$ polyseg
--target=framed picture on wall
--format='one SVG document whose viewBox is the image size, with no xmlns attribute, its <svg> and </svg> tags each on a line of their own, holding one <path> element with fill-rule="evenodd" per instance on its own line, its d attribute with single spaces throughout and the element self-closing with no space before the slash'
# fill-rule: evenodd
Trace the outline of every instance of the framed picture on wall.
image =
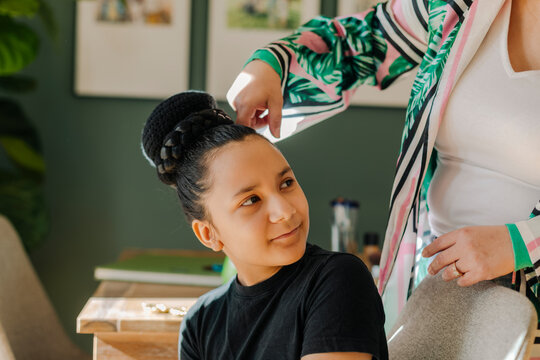
<svg viewBox="0 0 540 360">
<path fill-rule="evenodd" d="M 367 85 L 361 86 L 357 89 L 351 100 L 351 105 L 386 107 L 407 107 L 413 82 L 417 71 L 413 70 L 397 79 L 391 86 L 382 91 L 372 86 Z M 338 0 L 338 16 L 342 16 L 349 15 L 365 11 L 376 4 L 381 1 L 373 0 Z"/>
<path fill-rule="evenodd" d="M 226 94 L 229 88 L 247 60 L 256 49 L 264 46 L 268 43 L 288 35 L 303 23 L 316 16 L 320 13 L 320 0 L 209 0 L 209 34 L 206 85 L 206 90 L 220 100 L 225 100 Z"/>
<path fill-rule="evenodd" d="M 75 58 L 75 93 L 84 96 L 101 96 L 147 98 L 164 98 L 188 88 L 189 78 L 188 74 L 190 27 L 190 1 L 186 0 L 78 0 L 77 4 Z"/>
</svg>

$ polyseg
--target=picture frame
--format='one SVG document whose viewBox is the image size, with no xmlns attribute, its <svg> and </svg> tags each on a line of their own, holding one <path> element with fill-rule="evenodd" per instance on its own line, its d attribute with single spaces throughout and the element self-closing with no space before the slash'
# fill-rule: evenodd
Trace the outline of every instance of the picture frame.
<svg viewBox="0 0 540 360">
<path fill-rule="evenodd" d="M 279 39 L 288 35 L 302 24 L 320 14 L 320 0 L 209 0 L 209 30 L 206 87 L 207 91 L 212 94 L 219 100 L 225 100 L 227 91 L 253 52 L 271 42 Z"/>
<path fill-rule="evenodd" d="M 185 0 L 78 0 L 76 11 L 76 33 L 75 56 L 74 91 L 79 96 L 95 96 L 161 99 L 187 89 L 189 85 L 189 59 L 191 8 L 191 1 Z"/>
<path fill-rule="evenodd" d="M 408 104 L 413 83 L 416 76 L 417 70 L 412 70 L 400 77 L 390 86 L 384 90 L 380 90 L 373 86 L 365 85 L 358 88 L 352 97 L 350 103 L 351 106 L 368 106 L 381 107 L 406 108 Z M 338 0 L 338 16 L 343 16 L 362 12 L 381 1 L 373 0 Z"/>
</svg>

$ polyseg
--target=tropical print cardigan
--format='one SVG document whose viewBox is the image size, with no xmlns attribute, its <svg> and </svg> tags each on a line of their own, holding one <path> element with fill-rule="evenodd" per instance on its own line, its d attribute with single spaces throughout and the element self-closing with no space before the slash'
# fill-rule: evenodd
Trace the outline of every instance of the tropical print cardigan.
<svg viewBox="0 0 540 360">
<path fill-rule="evenodd" d="M 361 85 L 376 86 L 382 90 L 390 86 L 399 77 L 418 67 L 409 100 L 389 208 L 389 216 L 380 268 L 379 289 L 383 297 L 389 330 L 411 291 L 411 271 L 414 267 L 417 237 L 429 233 L 425 219 L 425 195 L 434 169 L 436 154 L 434 148 L 435 138 L 453 87 L 478 48 L 505 0 L 391 0 L 361 13 L 337 18 L 318 17 L 308 22 L 291 35 L 257 50 L 249 60 L 260 59 L 270 64 L 280 75 L 284 100 L 281 139 L 289 136 L 346 109 L 355 88 Z M 533 266 L 514 274 L 514 284 L 537 303 L 537 290 L 540 273 L 540 215 L 539 193 L 538 199 L 531 199 L 532 217 L 516 224 L 518 235 L 526 246 Z"/>
</svg>

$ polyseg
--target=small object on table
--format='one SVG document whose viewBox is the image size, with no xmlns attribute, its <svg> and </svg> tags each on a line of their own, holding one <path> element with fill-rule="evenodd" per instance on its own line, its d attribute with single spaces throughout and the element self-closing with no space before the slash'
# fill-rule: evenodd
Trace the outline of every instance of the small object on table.
<svg viewBox="0 0 540 360">
<path fill-rule="evenodd" d="M 156 313 L 169 313 L 175 316 L 179 316 L 183 317 L 187 314 L 188 308 L 185 306 L 170 307 L 162 303 L 155 304 L 151 303 L 142 302 L 142 307 L 145 312 Z"/>
</svg>

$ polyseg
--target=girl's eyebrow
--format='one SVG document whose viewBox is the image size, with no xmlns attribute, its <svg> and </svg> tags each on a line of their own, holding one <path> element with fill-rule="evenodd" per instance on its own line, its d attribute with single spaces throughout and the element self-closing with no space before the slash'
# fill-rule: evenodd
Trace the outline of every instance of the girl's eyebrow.
<svg viewBox="0 0 540 360">
<path fill-rule="evenodd" d="M 277 176 L 277 178 L 279 178 L 286 174 L 287 172 L 292 171 L 291 167 L 290 166 L 286 166 Z"/>
<path fill-rule="evenodd" d="M 245 187 L 238 191 L 233 197 L 236 197 L 244 193 L 249 192 L 256 188 L 258 186 L 256 185 L 252 185 Z M 277 174 L 276 178 L 279 178 L 286 174 L 288 172 L 292 171 L 291 167 L 290 166 L 286 166 L 284 169 Z"/>
</svg>

